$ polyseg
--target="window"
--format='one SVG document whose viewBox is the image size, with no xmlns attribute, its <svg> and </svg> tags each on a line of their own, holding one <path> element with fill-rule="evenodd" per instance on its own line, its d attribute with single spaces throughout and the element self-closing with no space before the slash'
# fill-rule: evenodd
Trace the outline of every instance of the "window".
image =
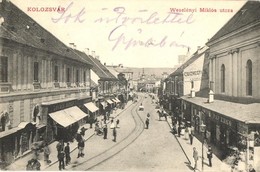
<svg viewBox="0 0 260 172">
<path fill-rule="evenodd" d="M 84 71 L 83 76 L 83 80 L 85 84 L 86 81 L 86 71 Z"/>
<path fill-rule="evenodd" d="M 191 89 L 195 88 L 194 87 L 194 81 L 191 81 Z"/>
<path fill-rule="evenodd" d="M 247 95 L 252 95 L 252 61 L 250 60 L 247 61 L 246 70 L 246 91 Z"/>
<path fill-rule="evenodd" d="M 55 64 L 54 71 L 54 81 L 57 82 L 58 82 L 58 74 L 59 74 L 58 70 L 58 66 L 56 65 Z"/>
<path fill-rule="evenodd" d="M 71 73 L 70 68 L 67 68 L 67 76 L 66 81 L 69 82 L 70 82 L 70 77 Z"/>
<path fill-rule="evenodd" d="M 79 70 L 76 70 L 76 83 L 79 83 Z"/>
<path fill-rule="evenodd" d="M 34 82 L 39 82 L 39 63 L 38 62 L 34 62 Z"/>
<path fill-rule="evenodd" d="M 8 82 L 8 58 L 6 57 L 1 57 L 0 60 L 0 69 L 1 73 L 0 78 L 1 76 L 0 81 L 1 82 Z"/>
<path fill-rule="evenodd" d="M 222 64 L 221 69 L 221 92 L 225 92 L 225 68 L 224 64 Z"/>
</svg>

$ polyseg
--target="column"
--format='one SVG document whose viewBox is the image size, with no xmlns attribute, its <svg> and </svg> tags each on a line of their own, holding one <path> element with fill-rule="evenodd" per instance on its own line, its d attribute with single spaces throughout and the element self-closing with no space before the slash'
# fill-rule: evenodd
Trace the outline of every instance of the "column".
<svg viewBox="0 0 260 172">
<path fill-rule="evenodd" d="M 24 75 L 24 80 L 23 89 L 27 90 L 28 89 L 27 85 L 28 87 L 27 83 L 28 85 L 28 56 L 25 56 L 23 62 L 24 60 L 23 69 L 24 67 L 24 72 L 23 77 Z"/>
<path fill-rule="evenodd" d="M 12 85 L 11 86 L 13 85 L 13 80 L 14 80 L 13 76 L 13 72 L 16 70 L 13 69 L 13 65 L 14 61 L 13 63 L 13 57 L 11 56 L 9 57 L 8 58 L 8 83 L 9 81 Z"/>
<path fill-rule="evenodd" d="M 238 51 L 234 53 L 233 56 L 233 64 L 232 62 L 233 70 L 233 96 L 237 97 L 238 95 L 238 72 L 237 74 L 238 66 L 238 59 L 239 51 Z"/>
<path fill-rule="evenodd" d="M 212 71 L 212 81 L 214 82 L 213 87 L 214 88 L 212 88 L 214 93 L 216 93 L 216 86 L 217 88 L 216 84 L 217 86 L 216 79 L 216 57 L 213 57 L 212 62 L 212 67 L 213 65 L 212 69 L 213 73 Z"/>
<path fill-rule="evenodd" d="M 18 75 L 17 80 L 18 83 L 17 88 L 19 90 L 21 90 L 22 86 L 22 72 L 20 71 L 22 71 L 21 67 L 22 61 L 21 57 L 22 58 L 20 54 L 18 54 L 17 59 L 17 71 L 18 69 L 17 77 Z"/>
<path fill-rule="evenodd" d="M 233 96 L 233 89 L 234 85 L 233 87 L 234 82 L 233 73 L 233 59 L 234 53 L 231 51 L 232 52 L 228 53 L 228 59 L 229 63 L 228 68 L 226 67 L 227 72 L 228 70 L 228 77 L 226 77 L 226 83 L 227 89 L 226 91 L 229 96 Z"/>
<path fill-rule="evenodd" d="M 26 75 L 28 75 L 27 86 L 28 89 L 32 89 L 32 85 L 33 81 L 32 76 L 33 71 L 32 68 L 32 57 L 29 56 L 27 57 L 28 59 L 27 63 L 28 61 L 28 71 L 27 69 L 28 74 Z"/>
<path fill-rule="evenodd" d="M 17 73 L 17 67 L 18 67 L 17 63 L 18 65 L 17 60 L 17 56 L 16 52 L 13 56 L 13 68 L 12 66 L 13 72 L 13 77 L 12 75 L 13 79 L 13 89 L 16 90 L 17 90 L 17 76 L 18 78 Z"/>
</svg>

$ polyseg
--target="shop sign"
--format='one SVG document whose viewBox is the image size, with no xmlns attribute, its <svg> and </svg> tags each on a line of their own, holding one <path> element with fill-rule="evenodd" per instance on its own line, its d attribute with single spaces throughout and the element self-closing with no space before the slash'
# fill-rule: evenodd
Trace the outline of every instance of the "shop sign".
<svg viewBox="0 0 260 172">
<path fill-rule="evenodd" d="M 202 74 L 202 71 L 200 70 L 196 71 L 194 71 L 184 72 L 184 76 L 191 76 L 198 75 Z"/>
<path fill-rule="evenodd" d="M 232 121 L 219 115 L 212 113 L 211 117 L 215 120 L 228 126 L 232 127 Z"/>
<path fill-rule="evenodd" d="M 63 109 L 71 107 L 75 105 L 75 101 L 71 101 L 67 102 L 64 102 L 53 105 L 52 104 L 49 108 L 49 113 L 52 112 L 58 111 Z"/>
<path fill-rule="evenodd" d="M 247 136 L 248 132 L 248 127 L 245 123 L 239 122 L 238 121 L 237 129 L 238 127 L 238 132 L 244 136 Z"/>
</svg>

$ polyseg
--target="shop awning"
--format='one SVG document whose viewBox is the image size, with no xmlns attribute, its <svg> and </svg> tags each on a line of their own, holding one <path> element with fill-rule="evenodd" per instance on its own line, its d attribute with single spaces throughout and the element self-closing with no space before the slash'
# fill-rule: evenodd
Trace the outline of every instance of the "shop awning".
<svg viewBox="0 0 260 172">
<path fill-rule="evenodd" d="M 89 115 L 85 113 L 78 108 L 79 107 L 74 106 L 73 107 L 65 109 L 65 112 L 70 115 L 77 121 L 81 120 L 82 119 L 87 116 Z"/>
<path fill-rule="evenodd" d="M 91 102 L 85 104 L 84 105 L 88 110 L 92 112 L 92 113 L 97 111 L 99 108 L 95 106 L 95 104 Z"/>
<path fill-rule="evenodd" d="M 121 101 L 117 98 L 114 99 L 119 103 Z"/>
<path fill-rule="evenodd" d="M 118 102 L 114 99 L 110 99 L 114 102 L 116 103 Z"/>
<path fill-rule="evenodd" d="M 63 110 L 59 111 L 52 113 L 49 114 L 50 117 L 59 124 L 64 127 L 67 127 L 72 124 L 76 122 L 76 121 L 73 117 L 68 114 Z"/>
<path fill-rule="evenodd" d="M 109 104 L 113 104 L 114 102 L 109 99 L 107 100 L 106 100 Z"/>
<path fill-rule="evenodd" d="M 79 108 L 75 106 L 70 108 L 65 109 L 55 112 L 49 114 L 50 117 L 59 124 L 64 127 L 67 127 L 72 124 L 82 119 L 88 115 L 86 114 L 79 109 Z"/>
<path fill-rule="evenodd" d="M 101 104 L 103 107 L 104 108 L 108 107 L 107 106 L 105 102 L 101 102 Z"/>
</svg>

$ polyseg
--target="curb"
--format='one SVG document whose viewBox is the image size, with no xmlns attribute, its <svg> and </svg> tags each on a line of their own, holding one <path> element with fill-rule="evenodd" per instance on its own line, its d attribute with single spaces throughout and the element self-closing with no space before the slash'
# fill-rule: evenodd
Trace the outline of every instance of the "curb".
<svg viewBox="0 0 260 172">
<path fill-rule="evenodd" d="M 191 165 L 191 162 L 186 153 L 178 139 L 175 134 L 172 133 L 177 141 L 183 152 L 185 156 Z M 172 128 L 168 120 L 167 121 L 167 122 L 169 126 L 169 127 L 172 131 Z"/>
<path fill-rule="evenodd" d="M 52 166 L 58 162 L 58 160 L 54 161 L 50 164 L 46 166 L 47 167 L 40 169 L 42 170 L 47 169 L 47 168 Z M 122 112 L 126 111 L 133 103 L 132 101 L 132 104 L 131 104 L 127 107 L 125 108 L 114 117 L 115 118 L 119 116 Z M 94 132 L 93 134 L 88 137 L 89 138 L 84 139 L 84 143 L 85 142 L 91 138 L 96 134 Z M 70 153 L 74 152 L 77 148 L 76 146 L 75 148 L 73 148 L 70 152 Z M 108 124 L 111 122 L 109 121 L 107 124 Z"/>
</svg>

